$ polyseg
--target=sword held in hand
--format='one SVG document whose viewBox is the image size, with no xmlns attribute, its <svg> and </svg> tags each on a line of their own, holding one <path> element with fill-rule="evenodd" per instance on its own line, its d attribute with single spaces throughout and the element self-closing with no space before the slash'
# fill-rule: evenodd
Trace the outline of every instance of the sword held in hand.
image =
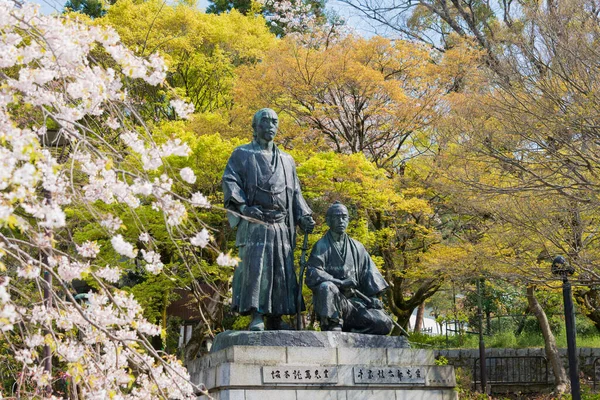
<svg viewBox="0 0 600 400">
<path fill-rule="evenodd" d="M 303 244 L 301 250 L 300 267 L 298 281 L 297 307 L 296 324 L 296 330 L 302 330 L 302 315 L 301 317 L 303 300 L 302 291 L 304 279 L 304 274 L 306 266 L 306 252 L 308 249 L 308 237 L 309 233 L 305 231 L 304 236 Z"/>
</svg>

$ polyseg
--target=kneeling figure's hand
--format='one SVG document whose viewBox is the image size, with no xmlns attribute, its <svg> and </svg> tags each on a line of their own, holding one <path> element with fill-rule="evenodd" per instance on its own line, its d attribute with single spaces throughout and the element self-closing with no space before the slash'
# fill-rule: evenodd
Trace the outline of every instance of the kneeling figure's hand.
<svg viewBox="0 0 600 400">
<path fill-rule="evenodd" d="M 376 298 L 371 298 L 371 307 L 375 309 L 383 309 L 383 303 L 380 299 Z"/>
<path fill-rule="evenodd" d="M 354 279 L 350 278 L 348 278 L 341 281 L 340 286 L 343 289 L 355 288 L 357 287 L 357 283 Z"/>
</svg>

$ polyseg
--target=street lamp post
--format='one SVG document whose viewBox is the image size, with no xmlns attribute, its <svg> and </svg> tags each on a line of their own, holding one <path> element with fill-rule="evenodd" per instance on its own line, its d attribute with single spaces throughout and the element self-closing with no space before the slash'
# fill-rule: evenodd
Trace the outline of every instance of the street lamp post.
<svg viewBox="0 0 600 400">
<path fill-rule="evenodd" d="M 477 280 L 478 309 L 479 329 L 479 343 L 480 371 L 481 393 L 487 393 L 487 382 L 486 365 L 485 346 L 483 334 L 483 320 L 482 303 L 481 286 L 483 283 L 483 278 Z"/>
<path fill-rule="evenodd" d="M 553 261 L 551 270 L 554 275 L 562 278 L 563 284 L 563 292 L 564 308 L 566 328 L 568 353 L 569 369 L 569 373 L 571 384 L 571 392 L 573 400 L 581 400 L 578 365 L 576 353 L 576 337 L 574 307 L 572 296 L 571 285 L 568 280 L 568 276 L 574 274 L 574 267 L 570 266 L 562 256 L 556 256 Z"/>
</svg>

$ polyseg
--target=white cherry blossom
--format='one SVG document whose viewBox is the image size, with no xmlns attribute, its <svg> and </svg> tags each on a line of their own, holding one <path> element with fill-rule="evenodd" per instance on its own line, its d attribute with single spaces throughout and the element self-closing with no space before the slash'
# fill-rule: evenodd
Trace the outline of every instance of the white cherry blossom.
<svg viewBox="0 0 600 400">
<path fill-rule="evenodd" d="M 81 246 L 77 245 L 76 244 L 77 251 L 82 257 L 87 258 L 96 258 L 96 257 L 100 251 L 100 247 L 97 242 L 93 241 L 85 241 Z"/>
<path fill-rule="evenodd" d="M 208 200 L 203 194 L 199 192 L 196 192 L 192 194 L 191 200 L 190 200 L 192 205 L 196 207 L 206 208 L 210 208 L 211 206 L 210 202 Z"/>
<path fill-rule="evenodd" d="M 189 167 L 184 167 L 186 168 L 181 169 L 180 174 L 181 178 L 186 182 L 190 184 L 194 184 L 196 181 L 196 177 L 193 170 Z"/>
<path fill-rule="evenodd" d="M 96 275 L 104 279 L 109 282 L 114 283 L 118 282 L 120 278 L 121 274 L 121 273 L 120 269 L 116 267 L 112 268 L 108 266 L 105 267 L 96 271 Z"/>
<path fill-rule="evenodd" d="M 203 248 L 207 246 L 210 240 L 210 235 L 208 231 L 204 228 L 193 237 L 190 239 L 190 243 L 194 246 L 200 247 Z"/>
<path fill-rule="evenodd" d="M 28 279 L 34 279 L 40 276 L 41 268 L 38 267 L 31 264 L 27 264 L 26 266 L 17 269 L 17 276 L 22 277 Z"/>
<path fill-rule="evenodd" d="M 110 232 L 108 233 L 113 233 L 119 229 L 120 229 L 123 223 L 121 219 L 115 216 L 109 214 L 109 215 L 105 216 L 100 222 L 100 225 L 105 228 Z"/>
<path fill-rule="evenodd" d="M 220 253 L 217 259 L 217 264 L 221 266 L 223 266 L 234 267 L 238 265 L 239 259 L 235 257 L 233 257 L 228 253 L 229 254 Z"/>
<path fill-rule="evenodd" d="M 152 274 L 157 274 L 161 272 L 164 266 L 160 259 L 160 254 L 156 253 L 157 252 L 151 251 L 141 250 L 144 260 L 148 263 L 145 265 L 145 269 Z"/>
<path fill-rule="evenodd" d="M 125 256 L 129 258 L 135 258 L 137 255 L 137 253 L 134 249 L 133 245 L 124 240 L 121 234 L 111 237 L 111 244 L 114 250 L 119 254 Z"/>
<path fill-rule="evenodd" d="M 194 106 L 193 104 L 184 102 L 183 100 L 176 99 L 170 101 L 170 104 L 173 108 L 178 116 L 183 119 L 188 119 L 190 115 L 194 112 Z"/>
</svg>

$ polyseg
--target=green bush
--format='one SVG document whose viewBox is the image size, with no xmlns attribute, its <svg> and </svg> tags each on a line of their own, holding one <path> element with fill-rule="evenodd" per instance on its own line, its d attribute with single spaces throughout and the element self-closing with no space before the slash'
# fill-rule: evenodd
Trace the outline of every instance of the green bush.
<svg viewBox="0 0 600 400">
<path fill-rule="evenodd" d="M 235 330 L 246 330 L 251 321 L 251 316 L 247 315 L 249 316 L 238 316 L 235 320 L 235 321 L 232 325 L 232 329 Z"/>
<path fill-rule="evenodd" d="M 529 333 L 524 333 L 516 337 L 517 343 L 517 348 L 541 347 L 544 347 L 544 341 L 543 337 L 541 333 L 537 333 L 527 332 Z"/>
<path fill-rule="evenodd" d="M 580 315 L 576 315 L 576 323 L 575 321 L 577 335 L 585 337 L 586 336 L 596 336 L 600 334 L 600 333 L 592 321 L 588 318 L 584 316 Z"/>
<path fill-rule="evenodd" d="M 537 320 L 534 316 L 528 316 L 526 319 L 524 328 L 522 332 L 524 335 L 529 333 L 541 335 L 542 334 L 541 329 Z M 559 332 L 564 326 L 564 318 L 560 315 L 549 315 L 548 320 L 550 327 L 551 331 L 555 334 Z"/>
<path fill-rule="evenodd" d="M 512 332 L 516 331 L 518 324 L 518 320 L 512 317 L 503 317 L 501 318 L 492 318 L 490 324 L 491 332 L 495 333 L 506 332 Z"/>
<path fill-rule="evenodd" d="M 449 361 L 446 357 L 439 355 L 441 356 L 436 357 L 435 361 L 435 365 L 440 366 L 448 365 Z"/>
<path fill-rule="evenodd" d="M 504 332 L 485 338 L 486 347 L 495 348 L 511 348 L 518 347 L 517 340 L 513 332 Z"/>
</svg>

